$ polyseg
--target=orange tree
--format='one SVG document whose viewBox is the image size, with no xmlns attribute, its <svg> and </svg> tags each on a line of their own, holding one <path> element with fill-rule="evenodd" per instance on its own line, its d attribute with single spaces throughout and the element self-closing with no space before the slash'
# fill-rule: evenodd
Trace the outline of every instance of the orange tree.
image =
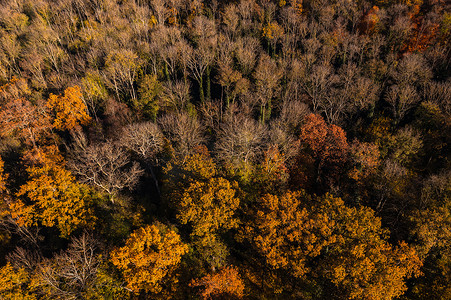
<svg viewBox="0 0 451 300">
<path fill-rule="evenodd" d="M 0 269 L 0 299 L 14 299 L 33 300 L 38 298 L 33 294 L 34 281 L 33 283 L 33 276 L 23 268 L 15 268 L 9 262 Z"/>
<path fill-rule="evenodd" d="M 244 285 L 241 279 L 238 271 L 236 267 L 228 266 L 223 268 L 217 272 L 213 274 L 209 274 L 203 277 L 198 279 L 191 282 L 190 286 L 195 287 L 203 287 L 202 290 L 201 295 L 203 299 L 209 299 L 213 296 L 226 296 L 229 298 L 233 296 L 239 298 L 243 297 L 244 291 Z"/>
<path fill-rule="evenodd" d="M 66 89 L 63 96 L 58 96 L 51 93 L 47 103 L 48 108 L 53 111 L 55 117 L 53 123 L 53 127 L 60 130 L 70 130 L 75 128 L 81 125 L 87 124 L 91 119 L 88 113 L 87 105 L 83 102 L 80 87 L 74 86 Z"/>
<path fill-rule="evenodd" d="M 305 119 L 305 123 L 301 128 L 300 138 L 303 149 L 303 153 L 300 153 L 301 156 L 306 154 L 311 156 L 314 161 L 314 165 L 316 170 L 316 182 L 323 178 L 330 182 L 335 182 L 348 158 L 348 153 L 349 147 L 345 133 L 342 128 L 332 124 L 332 125 L 327 124 L 320 115 L 310 114 Z"/>
<path fill-rule="evenodd" d="M 156 223 L 135 230 L 126 241 L 125 246 L 115 249 L 110 253 L 112 262 L 122 273 L 123 277 L 127 283 L 127 287 L 137 294 L 142 290 L 146 292 L 157 293 L 162 292 L 162 282 L 169 276 L 173 270 L 181 261 L 183 255 L 188 251 L 188 247 L 181 240 L 178 234 L 167 226 L 161 223 Z"/>
</svg>

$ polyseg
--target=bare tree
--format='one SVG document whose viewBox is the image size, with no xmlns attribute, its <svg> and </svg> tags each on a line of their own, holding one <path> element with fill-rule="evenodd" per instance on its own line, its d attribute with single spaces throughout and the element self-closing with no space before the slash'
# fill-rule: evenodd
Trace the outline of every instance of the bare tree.
<svg viewBox="0 0 451 300">
<path fill-rule="evenodd" d="M 271 101 L 278 91 L 279 86 L 278 83 L 282 76 L 282 73 L 275 62 L 271 60 L 269 56 L 265 54 L 261 56 L 259 63 L 255 71 L 254 77 L 256 81 L 255 88 L 255 93 L 258 99 L 260 106 L 260 112 L 261 122 L 264 123 L 266 119 L 270 116 L 272 105 Z"/>
<path fill-rule="evenodd" d="M 304 103 L 297 100 L 291 100 L 287 97 L 282 104 L 280 115 L 278 119 L 279 124 L 285 128 L 285 131 L 296 133 L 299 130 L 305 116 L 307 116 L 310 112 L 308 105 Z"/>
<path fill-rule="evenodd" d="M 217 66 L 218 74 L 217 79 L 219 83 L 223 88 L 223 92 L 225 93 L 225 97 L 226 107 L 228 107 L 231 100 L 233 104 L 237 94 L 242 93 L 248 88 L 248 84 L 247 80 L 243 78 L 240 72 L 234 69 L 233 64 L 233 59 L 232 55 L 235 47 L 235 43 L 226 36 L 220 34 L 220 42 L 222 46 L 218 52 L 217 62 Z"/>
<path fill-rule="evenodd" d="M 177 69 L 176 68 L 180 58 L 180 51 L 184 51 L 184 46 L 183 46 L 185 42 L 181 35 L 181 31 L 176 27 L 168 27 L 161 25 L 157 27 L 157 29 L 152 32 L 152 54 L 163 61 L 164 71 L 167 79 L 169 80 L 171 75 L 174 79 L 176 74 Z"/>
<path fill-rule="evenodd" d="M 187 65 L 191 72 L 192 77 L 198 82 L 199 86 L 199 93 L 201 102 L 205 102 L 204 83 L 204 76 L 209 72 L 208 70 L 214 60 L 215 54 L 212 48 L 210 48 L 206 43 L 201 43 L 199 47 L 194 50 L 188 61 Z M 209 81 L 209 78 L 205 79 Z M 209 96 L 207 92 L 207 97 Z"/>
<path fill-rule="evenodd" d="M 189 82 L 183 81 L 169 81 L 164 84 L 163 102 L 163 106 L 164 105 L 179 112 L 187 109 L 189 106 L 191 98 L 190 93 L 190 87 Z"/>
<path fill-rule="evenodd" d="M 164 138 L 163 134 L 157 124 L 150 122 L 145 122 L 141 123 L 135 123 L 125 126 L 122 130 L 121 140 L 118 142 L 126 148 L 134 152 L 143 158 L 148 159 L 155 160 L 158 153 L 162 150 L 164 142 Z"/>
<path fill-rule="evenodd" d="M 310 98 L 312 103 L 312 108 L 315 113 L 319 110 L 321 101 L 325 99 L 326 95 L 329 90 L 331 86 L 336 80 L 336 78 L 332 71 L 330 65 L 316 65 L 313 69 L 311 75 L 305 77 L 302 83 L 303 88 Z"/>
<path fill-rule="evenodd" d="M 194 79 L 198 82 L 199 86 L 200 98 L 202 102 L 205 100 L 204 87 L 204 81 L 206 84 L 206 94 L 208 99 L 210 99 L 210 78 L 211 66 L 216 55 L 217 41 L 217 35 L 214 21 L 208 19 L 204 16 L 197 16 L 193 21 L 191 32 L 192 39 L 197 46 L 188 60 L 188 66 Z"/>
<path fill-rule="evenodd" d="M 283 125 L 276 121 L 272 122 L 270 128 L 268 135 L 269 139 L 267 148 L 269 149 L 275 146 L 279 151 L 279 152 L 283 154 L 283 158 L 284 162 L 288 161 L 299 153 L 299 144 L 297 136 L 294 135 L 286 130 Z"/>
<path fill-rule="evenodd" d="M 335 81 L 327 93 L 319 102 L 319 107 L 326 117 L 326 118 L 329 123 L 340 124 L 347 114 L 354 113 L 368 108 L 374 105 L 378 98 L 378 86 L 371 80 L 367 78 L 359 76 L 359 71 L 356 65 L 352 64 L 349 64 L 340 69 L 338 75 L 334 76 Z"/>
<path fill-rule="evenodd" d="M 239 24 L 238 7 L 234 4 L 229 4 L 225 6 L 224 11 L 222 15 L 222 22 L 224 25 L 224 30 L 227 35 L 233 38 L 237 33 L 238 35 L 238 31 L 237 29 Z"/>
<path fill-rule="evenodd" d="M 91 145 L 73 155 L 73 159 L 70 163 L 71 167 L 77 175 L 79 175 L 82 182 L 92 184 L 108 194 L 113 203 L 115 195 L 121 190 L 125 188 L 132 189 L 138 182 L 140 176 L 142 175 L 143 171 L 137 162 L 131 162 L 128 154 L 120 147 L 114 143 L 108 141 L 98 145 Z"/>
<path fill-rule="evenodd" d="M 222 125 L 218 134 L 218 139 L 215 145 L 215 148 L 219 159 L 220 159 L 233 168 L 239 169 L 244 165 L 251 163 L 256 162 L 256 159 L 262 156 L 263 147 L 263 143 L 266 137 L 267 131 L 266 126 L 242 115 L 234 115 L 229 117 Z"/>
<path fill-rule="evenodd" d="M 139 67 L 142 62 L 141 60 L 133 50 L 129 49 L 122 49 L 118 50 L 114 50 L 107 56 L 105 64 L 106 65 L 105 72 L 105 77 L 110 85 L 115 90 L 118 101 L 120 98 L 120 93 L 130 93 L 131 100 L 136 100 L 137 96 L 136 89 L 134 84 L 138 74 Z"/>
<path fill-rule="evenodd" d="M 120 140 L 120 144 L 126 148 L 139 155 L 147 164 L 149 168 L 158 193 L 160 193 L 158 181 L 152 167 L 152 164 L 159 164 L 157 155 L 161 152 L 164 144 L 164 136 L 157 124 L 150 122 L 145 122 L 143 123 L 135 123 L 127 126 L 122 129 L 123 134 Z"/>
<path fill-rule="evenodd" d="M 166 7 L 165 6 L 166 1 L 164 0 L 150 0 L 150 4 L 156 18 L 158 22 L 158 24 L 163 25 L 165 21 L 168 16 L 168 11 Z"/>
<path fill-rule="evenodd" d="M 245 37 L 237 39 L 236 45 L 235 56 L 238 62 L 240 69 L 243 74 L 248 75 L 252 72 L 256 64 L 258 55 L 261 50 L 261 47 L 258 39 L 251 37 Z"/>
<path fill-rule="evenodd" d="M 194 153 L 196 147 L 205 141 L 203 133 L 203 129 L 197 118 L 189 116 L 186 112 L 181 112 L 179 113 L 174 113 L 163 116 L 159 121 L 165 134 L 171 141 L 176 151 L 176 155 L 183 158 Z"/>
<path fill-rule="evenodd" d="M 391 86 L 386 95 L 385 100 L 390 104 L 392 112 L 396 122 L 401 121 L 406 114 L 419 100 L 419 98 L 415 88 L 410 85 L 402 86 L 395 85 Z"/>
<path fill-rule="evenodd" d="M 427 85 L 425 87 L 423 91 L 423 98 L 436 104 L 445 112 L 448 116 L 451 115 L 451 81 L 449 80 L 445 82 L 431 82 Z"/>
<path fill-rule="evenodd" d="M 391 70 L 390 74 L 393 80 L 399 85 L 409 85 L 418 86 L 423 84 L 429 81 L 432 76 L 432 73 L 428 65 L 423 56 L 416 54 L 408 54 L 403 57 L 401 61 L 397 64 L 395 68 Z"/>
<path fill-rule="evenodd" d="M 72 240 L 67 250 L 57 255 L 51 259 L 45 259 L 39 264 L 37 272 L 38 276 L 38 282 L 41 286 L 42 292 L 59 299 L 84 299 L 88 290 L 97 284 L 97 274 L 102 261 L 98 251 L 98 244 L 91 234 L 84 233 L 79 237 Z"/>
</svg>

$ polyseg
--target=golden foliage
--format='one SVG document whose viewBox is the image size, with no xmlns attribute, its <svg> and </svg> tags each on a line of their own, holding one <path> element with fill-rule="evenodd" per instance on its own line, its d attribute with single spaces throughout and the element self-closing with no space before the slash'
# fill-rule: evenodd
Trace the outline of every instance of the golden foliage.
<svg viewBox="0 0 451 300">
<path fill-rule="evenodd" d="M 190 186 L 184 191 L 183 196 L 179 204 L 179 212 L 178 217 L 183 224 L 191 223 L 193 227 L 193 235 L 206 238 L 213 233 L 219 230 L 226 230 L 237 226 L 237 220 L 234 216 L 235 211 L 239 205 L 239 200 L 236 196 L 236 192 L 237 186 L 236 182 L 230 182 L 223 178 L 211 178 L 205 182 L 196 181 L 190 184 Z"/>
<path fill-rule="evenodd" d="M 59 96 L 52 94 L 50 96 L 47 104 L 49 108 L 55 112 L 55 118 L 53 122 L 53 127 L 60 130 L 70 130 L 79 126 L 87 124 L 91 119 L 88 114 L 86 105 L 82 99 L 82 95 L 80 87 L 76 86 L 67 88 L 64 92 L 64 96 Z"/>
<path fill-rule="evenodd" d="M 283 29 L 276 21 L 268 23 L 268 24 L 262 28 L 263 32 L 262 33 L 263 37 L 269 40 L 276 40 L 282 37 L 284 33 L 283 30 Z"/>
<path fill-rule="evenodd" d="M 0 299 L 11 299 L 32 300 L 37 298 L 29 292 L 26 287 L 30 282 L 30 274 L 24 269 L 17 269 L 13 267 L 10 263 L 8 263 L 0 269 Z"/>
<path fill-rule="evenodd" d="M 218 295 L 223 295 L 234 296 L 240 298 L 243 296 L 244 289 L 244 285 L 241 279 L 238 271 L 236 267 L 232 266 L 228 266 L 223 268 L 215 274 L 209 274 L 199 279 L 192 281 L 190 285 L 194 287 L 202 286 L 204 287 L 201 295 L 203 299 L 209 299 L 213 296 Z"/>
<path fill-rule="evenodd" d="M 1 156 L 0 157 L 0 193 L 4 192 L 6 189 L 6 181 L 8 177 L 8 174 L 5 174 L 4 171 L 4 162 Z"/>
<path fill-rule="evenodd" d="M 319 213 L 310 213 L 307 209 L 302 207 L 302 201 L 310 202 L 311 200 L 309 196 L 301 192 L 288 192 L 280 196 L 267 194 L 260 200 L 259 207 L 254 213 L 255 217 L 254 225 L 245 227 L 245 235 L 251 242 L 259 253 L 263 255 L 270 266 L 276 269 L 283 268 L 290 270 L 294 276 L 301 277 L 309 271 L 306 262 L 308 258 L 319 256 L 322 248 L 333 242 L 331 234 L 334 224 L 326 215 Z"/>
<path fill-rule="evenodd" d="M 182 257 L 187 252 L 188 247 L 182 243 L 180 237 L 177 233 L 160 222 L 155 224 L 146 226 L 134 231 L 127 240 L 125 246 L 114 249 L 111 253 L 111 260 L 114 265 L 120 269 L 128 286 L 133 292 L 137 293 L 141 290 L 148 292 L 157 293 L 162 290 L 162 282 L 180 262 Z"/>
<path fill-rule="evenodd" d="M 367 177 L 375 172 L 380 162 L 380 154 L 378 146 L 372 143 L 363 143 L 356 140 L 351 146 L 350 149 L 351 158 L 354 164 L 353 169 L 349 173 L 349 177 L 357 181 L 361 181 L 366 179 Z"/>
<path fill-rule="evenodd" d="M 387 241 L 387 231 L 381 228 L 381 222 L 370 208 L 348 208 L 340 198 L 335 198 L 328 194 L 322 197 L 312 198 L 302 192 L 288 192 L 280 196 L 267 195 L 262 198 L 256 211 L 254 224 L 246 227 L 243 235 L 265 259 L 268 265 L 275 269 L 285 269 L 294 276 L 302 278 L 308 274 L 315 276 L 325 276 L 351 299 L 391 299 L 400 295 L 406 290 L 405 279 L 418 274 L 422 264 L 414 249 L 403 242 L 397 247 L 392 247 Z"/>
<path fill-rule="evenodd" d="M 74 176 L 64 167 L 64 161 L 62 157 L 55 146 L 50 146 L 43 150 L 38 148 L 33 156 L 35 160 L 34 164 L 27 169 L 29 180 L 22 186 L 16 196 L 20 198 L 10 205 L 11 216 L 16 219 L 19 225 L 24 226 L 34 226 L 40 223 L 45 226 L 51 227 L 55 226 L 61 231 L 61 236 L 66 237 L 78 228 L 89 225 L 92 220 L 92 212 L 89 207 L 89 203 L 82 186 L 76 183 Z"/>
<path fill-rule="evenodd" d="M 198 146 L 195 153 L 183 159 L 179 158 L 174 158 L 165 166 L 163 170 L 167 177 L 164 184 L 165 190 L 168 194 L 168 198 L 171 199 L 173 205 L 178 206 L 178 200 L 182 198 L 184 189 L 186 189 L 192 182 L 208 180 L 216 175 L 216 165 L 205 146 Z"/>
<path fill-rule="evenodd" d="M 420 274 L 421 261 L 413 248 L 402 242 L 396 247 L 391 246 L 387 241 L 387 231 L 382 228 L 380 219 L 374 215 L 374 211 L 369 208 L 352 208 L 345 206 L 343 201 L 339 198 L 335 198 L 328 194 L 323 197 L 320 210 L 326 213 L 335 223 L 334 232 L 335 242 L 329 245 L 329 250 L 319 264 L 318 269 L 335 284 L 346 291 L 350 299 L 392 299 L 403 294 L 406 289 L 405 279 Z"/>
</svg>

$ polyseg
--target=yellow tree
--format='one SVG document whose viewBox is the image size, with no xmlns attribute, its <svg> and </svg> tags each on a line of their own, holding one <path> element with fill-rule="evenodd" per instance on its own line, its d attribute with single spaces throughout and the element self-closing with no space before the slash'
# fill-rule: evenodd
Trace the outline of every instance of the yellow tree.
<svg viewBox="0 0 451 300">
<path fill-rule="evenodd" d="M 0 157 L 0 193 L 4 192 L 6 189 L 6 181 L 8 177 L 8 174 L 5 174 L 4 171 L 4 162 L 1 156 Z"/>
<path fill-rule="evenodd" d="M 114 249 L 111 253 L 111 262 L 121 271 L 129 289 L 138 294 L 142 290 L 153 293 L 159 293 L 162 289 L 162 284 L 164 280 L 180 262 L 184 254 L 188 251 L 188 247 L 182 242 L 179 235 L 173 230 L 161 223 L 156 223 L 138 229 L 132 233 L 126 242 L 125 246 Z"/>
<path fill-rule="evenodd" d="M 7 203 L 6 198 L 6 193 L 5 193 L 7 190 L 6 185 L 6 181 L 9 175 L 4 173 L 4 163 L 0 155 L 0 224 L 4 218 L 8 215 Z M 0 243 L 8 240 L 9 239 L 9 235 L 1 230 L 0 231 Z"/>
<path fill-rule="evenodd" d="M 254 223 L 245 228 L 245 236 L 272 269 L 283 269 L 296 278 L 316 278 L 325 279 L 334 284 L 331 293 L 340 294 L 347 299 L 391 299 L 401 295 L 406 289 L 405 280 L 413 275 L 418 275 L 422 264 L 414 249 L 402 242 L 395 248 L 387 242 L 388 232 L 381 227 L 381 222 L 370 208 L 348 208 L 340 198 L 335 198 L 328 194 L 322 197 L 312 198 L 302 192 L 288 192 L 281 196 L 267 195 L 262 198 L 257 209 L 251 213 L 255 216 Z"/>
<path fill-rule="evenodd" d="M 333 241 L 332 232 L 334 224 L 328 217 L 320 212 L 313 212 L 304 207 L 303 202 L 312 202 L 311 197 L 302 192 L 288 192 L 280 196 L 272 195 L 268 194 L 262 197 L 257 209 L 251 213 L 254 217 L 254 223 L 245 227 L 244 234 L 257 251 L 266 261 L 269 266 L 275 269 L 282 269 L 289 270 L 291 274 L 297 277 L 301 277 L 310 271 L 307 262 L 309 258 L 313 258 L 319 255 L 322 249 Z"/>
<path fill-rule="evenodd" d="M 237 187 L 236 182 L 230 182 L 222 177 L 217 178 L 211 178 L 205 181 L 197 181 L 193 182 L 184 190 L 183 195 L 178 204 L 178 218 L 182 224 L 190 224 L 192 228 L 191 236 L 198 246 L 202 255 L 213 268 L 221 266 L 224 262 L 227 255 L 227 249 L 218 236 L 219 233 L 223 233 L 232 228 L 238 227 L 238 220 L 234 214 L 239 205 L 239 198 L 236 197 Z"/>
<path fill-rule="evenodd" d="M 205 146 L 198 146 L 195 153 L 184 158 L 173 158 L 164 168 L 165 177 L 163 187 L 164 188 L 163 193 L 167 194 L 165 198 L 171 199 L 171 204 L 174 208 L 178 207 L 179 200 L 182 198 L 184 190 L 189 187 L 190 184 L 196 181 L 204 181 L 215 176 L 216 174 L 216 166 L 207 149 Z"/>
<path fill-rule="evenodd" d="M 180 203 L 180 207 L 178 217 L 183 224 L 191 223 L 193 226 L 193 235 L 202 237 L 206 237 L 212 233 L 222 229 L 226 230 L 237 226 L 237 219 L 234 218 L 234 213 L 239 204 L 239 200 L 236 196 L 236 190 L 237 186 L 235 182 L 230 182 L 223 178 L 211 178 L 205 182 L 193 182 L 184 192 Z"/>
<path fill-rule="evenodd" d="M 0 269 L 0 299 L 13 299 L 32 300 L 36 298 L 31 291 L 32 281 L 31 274 L 22 268 L 18 269 L 13 267 L 10 263 L 8 263 Z"/>
<path fill-rule="evenodd" d="M 21 186 L 17 196 L 19 199 L 10 205 L 10 212 L 12 217 L 17 220 L 18 224 L 24 226 L 35 226 L 39 224 L 50 227 L 56 227 L 60 230 L 61 236 L 65 237 L 71 234 L 76 229 L 89 225 L 93 219 L 92 212 L 89 206 L 89 200 L 86 196 L 85 191 L 76 181 L 74 177 L 64 166 L 64 159 L 58 151 L 56 147 L 50 146 L 43 150 L 38 148 L 33 155 L 34 163 L 27 170 L 29 178 L 27 182 Z"/>
<path fill-rule="evenodd" d="M 319 261 L 317 271 L 318 275 L 326 277 L 333 283 L 350 299 L 392 299 L 401 295 L 407 290 L 405 280 L 410 277 L 420 275 L 420 269 L 422 263 L 414 249 L 410 247 L 404 242 L 395 247 L 388 243 L 388 230 L 381 228 L 381 221 L 370 208 L 363 207 L 359 208 L 348 208 L 340 198 L 335 198 L 328 193 L 320 199 L 320 210 L 324 211 L 335 223 L 333 234 L 335 238 L 328 248 L 327 254 L 323 255 Z"/>
<path fill-rule="evenodd" d="M 55 117 L 53 123 L 53 127 L 60 130 L 70 130 L 79 126 L 87 124 L 91 119 L 88 114 L 88 110 L 86 105 L 82 99 L 82 94 L 79 86 L 75 86 L 67 88 L 64 92 L 64 96 L 58 96 L 51 93 L 48 100 L 47 105 L 50 109 L 54 111 Z"/>
</svg>

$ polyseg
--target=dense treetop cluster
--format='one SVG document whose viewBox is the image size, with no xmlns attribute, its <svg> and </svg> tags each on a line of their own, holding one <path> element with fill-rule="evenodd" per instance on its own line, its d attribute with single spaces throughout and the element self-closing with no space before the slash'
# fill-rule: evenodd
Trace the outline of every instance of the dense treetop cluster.
<svg viewBox="0 0 451 300">
<path fill-rule="evenodd" d="M 0 299 L 451 299 L 451 5 L 443 0 L 7 0 L 0 2 Z"/>
</svg>

